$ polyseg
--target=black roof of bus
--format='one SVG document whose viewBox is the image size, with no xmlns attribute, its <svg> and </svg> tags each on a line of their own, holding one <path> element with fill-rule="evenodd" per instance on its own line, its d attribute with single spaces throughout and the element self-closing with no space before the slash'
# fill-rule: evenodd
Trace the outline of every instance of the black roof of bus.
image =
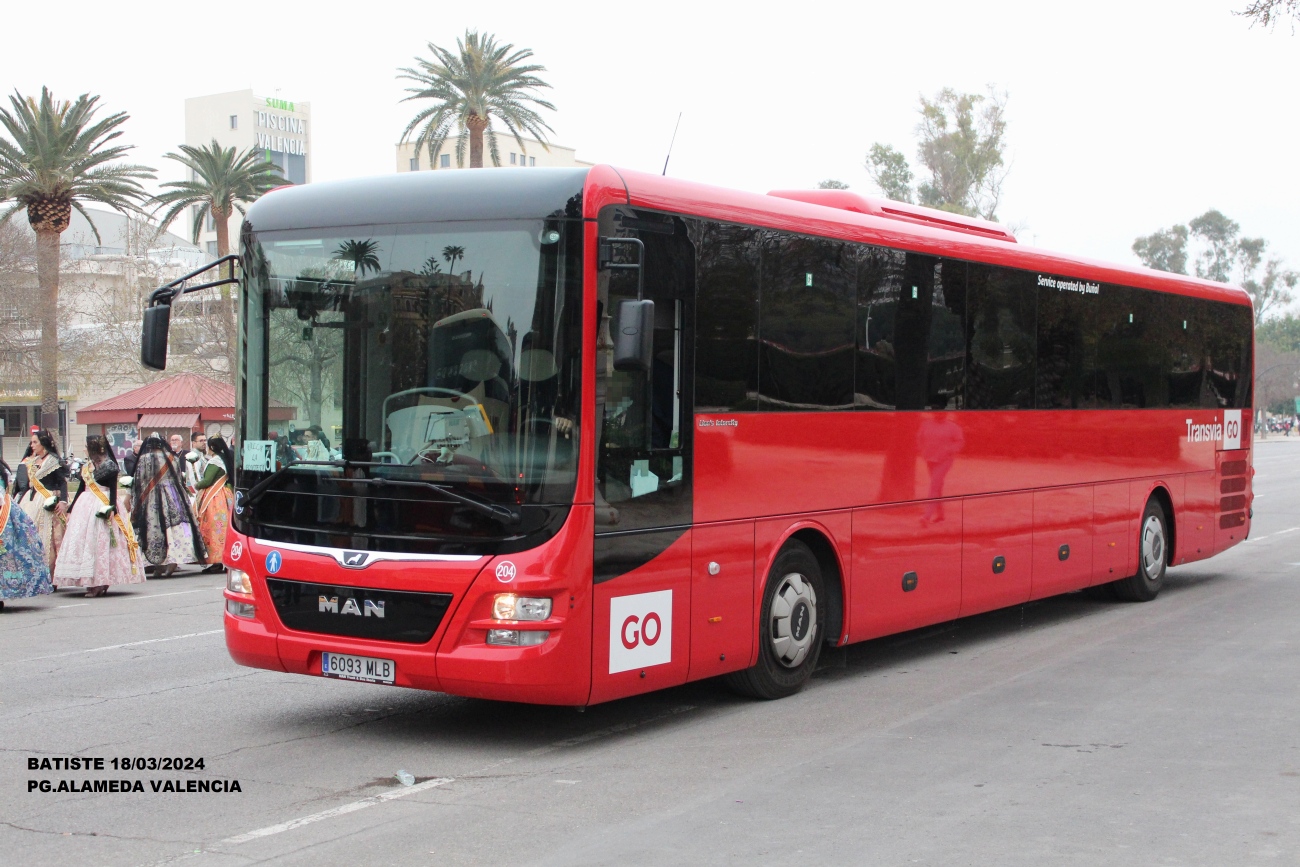
<svg viewBox="0 0 1300 867">
<path fill-rule="evenodd" d="M 588 168 L 531 168 L 524 170 L 433 170 L 308 184 L 281 188 L 265 195 L 249 208 L 247 222 L 253 231 L 449 221 L 582 216 L 581 196 Z"/>
</svg>

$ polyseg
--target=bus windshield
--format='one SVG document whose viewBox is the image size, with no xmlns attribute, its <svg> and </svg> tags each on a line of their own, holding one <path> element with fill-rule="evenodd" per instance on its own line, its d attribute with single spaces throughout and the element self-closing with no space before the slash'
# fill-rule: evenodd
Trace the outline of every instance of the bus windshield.
<svg viewBox="0 0 1300 867">
<path fill-rule="evenodd" d="M 361 549 L 482 553 L 484 540 L 520 539 L 555 521 L 555 507 L 571 504 L 576 479 L 581 361 L 581 232 L 563 220 L 518 220 L 245 233 L 247 271 L 239 389 L 242 409 L 236 522 L 265 539 Z"/>
</svg>

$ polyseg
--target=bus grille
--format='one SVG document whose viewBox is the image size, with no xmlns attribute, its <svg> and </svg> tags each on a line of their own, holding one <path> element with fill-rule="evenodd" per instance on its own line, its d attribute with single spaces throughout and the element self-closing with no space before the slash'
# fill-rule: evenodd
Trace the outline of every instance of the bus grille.
<svg viewBox="0 0 1300 867">
<path fill-rule="evenodd" d="M 409 643 L 426 643 L 433 637 L 453 598 L 451 593 L 421 593 L 303 582 L 267 577 L 267 583 L 277 615 L 286 627 L 298 631 Z"/>
<path fill-rule="evenodd" d="M 1220 467 L 1221 480 L 1220 489 L 1221 497 L 1219 507 L 1219 529 L 1226 530 L 1237 528 L 1245 525 L 1247 519 L 1246 510 L 1246 497 L 1242 494 L 1247 484 L 1248 463 L 1244 460 L 1223 461 Z"/>
</svg>

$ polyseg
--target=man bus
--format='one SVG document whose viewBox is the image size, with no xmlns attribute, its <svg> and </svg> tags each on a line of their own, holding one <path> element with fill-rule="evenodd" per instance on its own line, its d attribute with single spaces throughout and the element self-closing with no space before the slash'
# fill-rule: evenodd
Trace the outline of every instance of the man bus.
<svg viewBox="0 0 1300 867">
<path fill-rule="evenodd" d="M 1247 294 L 1230 286 L 1023 248 L 998 224 L 838 191 L 740 193 L 601 166 L 527 172 L 426 172 L 278 189 L 250 207 L 241 240 L 237 498 L 227 550 L 226 635 L 230 655 L 243 665 L 505 700 L 583 706 L 721 674 L 746 694 L 775 699 L 807 682 L 825 643 L 838 646 L 1080 589 L 1132 601 L 1154 599 L 1169 567 L 1206 558 L 1243 540 L 1251 527 L 1252 308 Z M 322 426 L 340 451 L 328 460 L 305 461 L 283 447 L 285 406 L 297 411 L 294 427 Z M 146 316 L 145 361 L 163 365 L 170 291 L 160 290 Z"/>
</svg>

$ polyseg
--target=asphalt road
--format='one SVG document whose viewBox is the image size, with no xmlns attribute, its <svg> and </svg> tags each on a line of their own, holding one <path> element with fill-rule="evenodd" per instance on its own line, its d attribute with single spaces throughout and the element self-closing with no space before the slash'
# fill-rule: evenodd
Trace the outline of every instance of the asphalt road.
<svg viewBox="0 0 1300 867">
<path fill-rule="evenodd" d="M 19 865 L 328 865 L 792 863 L 802 864 L 1201 865 L 1300 863 L 1300 467 L 1300 439 L 1257 447 L 1256 518 L 1251 541 L 1210 561 L 1172 570 L 1160 599 L 1148 604 L 1100 603 L 1075 594 L 849 648 L 834 657 L 800 696 L 770 704 L 741 700 L 706 682 L 578 712 L 489 702 L 238 668 L 227 658 L 220 631 L 220 577 L 186 573 L 93 601 L 65 594 L 8 606 L 0 615 L 0 863 Z M 203 756 L 203 773 L 28 771 L 30 757 Z M 28 779 L 143 778 L 145 794 L 28 793 Z M 239 793 L 152 793 L 148 780 L 238 779 Z M 410 788 L 393 779 L 398 768 L 416 776 Z"/>
</svg>

